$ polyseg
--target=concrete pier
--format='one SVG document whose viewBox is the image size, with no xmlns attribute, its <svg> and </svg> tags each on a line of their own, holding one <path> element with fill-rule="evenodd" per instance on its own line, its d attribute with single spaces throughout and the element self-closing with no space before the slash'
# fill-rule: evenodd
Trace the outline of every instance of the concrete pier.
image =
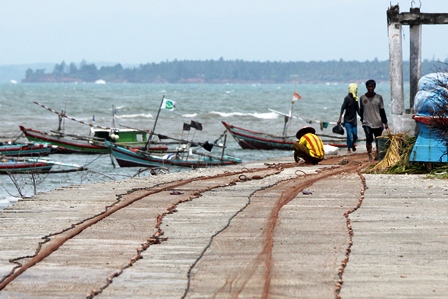
<svg viewBox="0 0 448 299">
<path fill-rule="evenodd" d="M 292 163 L 292 156 L 235 166 L 200 170 L 111 183 L 101 183 L 64 188 L 23 200 L 0 212 L 0 298 L 327 298 L 448 298 L 448 215 L 446 210 L 448 190 L 446 181 L 426 178 L 422 175 L 374 175 L 361 172 L 368 164 L 367 154 L 361 153 L 348 156 L 337 156 L 312 166 Z"/>
</svg>

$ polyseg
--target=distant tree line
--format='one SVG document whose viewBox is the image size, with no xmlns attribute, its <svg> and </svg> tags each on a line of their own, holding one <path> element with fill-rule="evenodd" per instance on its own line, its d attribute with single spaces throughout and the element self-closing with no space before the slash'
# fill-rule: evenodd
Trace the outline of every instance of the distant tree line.
<svg viewBox="0 0 448 299">
<path fill-rule="evenodd" d="M 99 68 L 94 64 L 89 64 L 83 61 L 78 65 L 74 63 L 67 64 L 63 61 L 55 65 L 52 73 L 46 73 L 45 69 L 27 70 L 24 82 L 94 82 L 100 79 L 110 83 L 242 83 L 308 83 L 331 82 L 347 82 L 365 80 L 372 78 L 378 81 L 389 81 L 389 62 L 376 60 L 363 62 L 338 60 L 328 61 L 294 62 L 265 62 L 234 60 L 225 60 L 221 58 L 217 60 L 196 61 L 190 60 L 142 64 L 137 67 L 123 68 L 120 63 L 113 66 L 103 66 Z M 422 65 L 422 75 L 434 72 L 444 70 L 447 62 L 423 60 Z M 409 62 L 403 62 L 404 79 L 408 81 L 409 67 Z"/>
</svg>

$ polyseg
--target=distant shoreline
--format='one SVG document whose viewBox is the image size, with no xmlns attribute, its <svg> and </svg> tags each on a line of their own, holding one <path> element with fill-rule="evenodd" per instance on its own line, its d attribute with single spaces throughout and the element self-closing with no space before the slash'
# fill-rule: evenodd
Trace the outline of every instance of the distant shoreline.
<svg viewBox="0 0 448 299">
<path fill-rule="evenodd" d="M 9 82 L 13 81 L 27 83 L 94 83 L 100 80 L 109 83 L 182 84 L 303 84 L 344 83 L 364 81 L 373 78 L 379 82 L 389 82 L 389 62 L 376 60 L 363 62 L 353 61 L 335 61 L 287 62 L 270 62 L 226 61 L 221 59 L 214 61 L 179 61 L 145 64 L 124 68 L 121 64 L 97 66 L 93 63 L 89 65 L 84 61 L 77 65 L 73 63 L 67 64 L 63 62 L 59 64 L 41 64 L 10 66 L 0 66 L 0 82 Z M 423 60 L 422 65 L 422 75 L 447 69 L 447 62 Z M 404 80 L 409 81 L 409 62 L 404 61 L 403 66 Z"/>
</svg>

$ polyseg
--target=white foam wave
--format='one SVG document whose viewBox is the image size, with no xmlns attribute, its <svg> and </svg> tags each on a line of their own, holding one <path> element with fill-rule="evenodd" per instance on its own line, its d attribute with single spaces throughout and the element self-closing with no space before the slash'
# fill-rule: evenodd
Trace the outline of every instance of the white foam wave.
<svg viewBox="0 0 448 299">
<path fill-rule="evenodd" d="M 189 118 L 193 118 L 197 117 L 197 113 L 192 113 L 194 114 L 185 114 L 181 116 L 183 117 Z"/>
<path fill-rule="evenodd" d="M 117 116 L 119 115 L 114 116 L 118 119 L 124 119 L 141 118 L 151 118 L 153 117 L 152 114 L 130 114 L 128 115 L 121 115 Z"/>
<path fill-rule="evenodd" d="M 216 114 L 222 117 L 242 116 L 250 116 L 261 119 L 274 119 L 278 118 L 278 114 L 277 114 L 273 112 L 261 113 L 252 113 L 232 112 L 228 113 L 224 112 L 212 111 L 211 114 Z"/>
<path fill-rule="evenodd" d="M 16 197 L 6 197 L 8 198 L 0 199 L 0 210 L 6 208 L 15 203 L 20 199 Z"/>
<path fill-rule="evenodd" d="M 12 197 L 7 197 L 6 200 L 7 200 L 11 203 L 15 203 L 20 199 L 19 197 L 15 197 L 11 196 Z"/>
<path fill-rule="evenodd" d="M 269 112 L 267 113 L 254 113 L 253 116 L 257 118 L 266 119 L 275 119 L 279 117 L 279 115 L 273 112 Z"/>
</svg>

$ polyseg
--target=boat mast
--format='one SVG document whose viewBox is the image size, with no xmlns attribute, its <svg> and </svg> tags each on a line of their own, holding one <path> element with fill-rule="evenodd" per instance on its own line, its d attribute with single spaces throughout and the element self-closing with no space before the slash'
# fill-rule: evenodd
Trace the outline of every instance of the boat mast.
<svg viewBox="0 0 448 299">
<path fill-rule="evenodd" d="M 115 123 L 115 109 L 113 104 L 112 107 L 112 129 L 115 129 L 116 128 Z"/>
<path fill-rule="evenodd" d="M 61 136 L 64 135 L 64 131 L 65 123 L 64 119 L 66 111 L 64 110 L 63 109 L 59 115 L 58 113 L 58 128 L 57 130 L 58 132 Z"/>
<path fill-rule="evenodd" d="M 285 122 L 283 132 L 283 136 L 285 136 L 287 135 L 287 131 L 292 118 L 293 106 L 295 101 L 293 99 L 291 106 L 291 108 L 288 115 L 285 115 Z"/>
<path fill-rule="evenodd" d="M 158 119 L 162 106 L 163 103 L 165 98 L 165 95 L 163 95 L 161 102 L 159 106 L 158 112 L 154 123 L 154 126 L 151 132 L 150 133 L 149 137 L 143 149 L 144 150 L 146 151 L 148 149 L 152 139 L 156 126 Z"/>
<path fill-rule="evenodd" d="M 226 146 L 227 132 L 226 132 L 224 136 L 224 141 L 222 151 L 221 158 L 221 162 L 224 158 L 224 153 Z"/>
</svg>

